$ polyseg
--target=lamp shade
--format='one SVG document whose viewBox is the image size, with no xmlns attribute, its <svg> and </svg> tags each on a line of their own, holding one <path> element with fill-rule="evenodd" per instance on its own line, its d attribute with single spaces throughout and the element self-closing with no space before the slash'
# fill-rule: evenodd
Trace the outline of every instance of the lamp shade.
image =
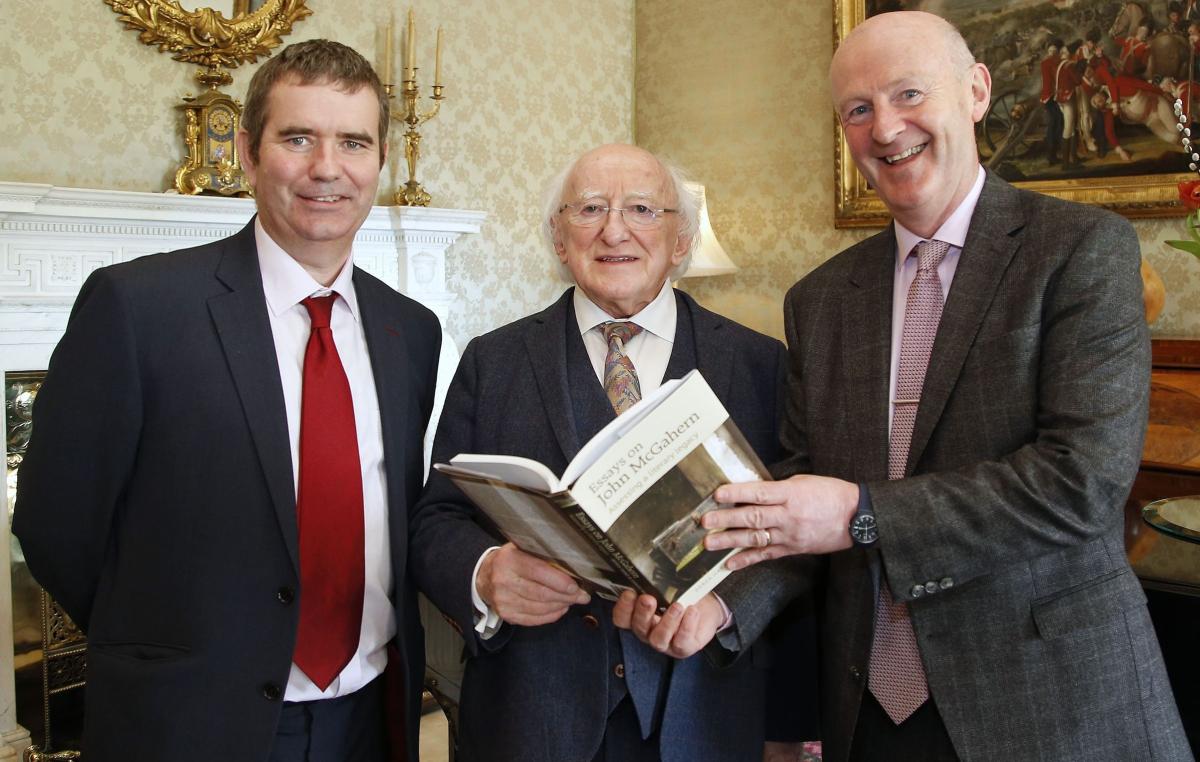
<svg viewBox="0 0 1200 762">
<path fill-rule="evenodd" d="M 708 213 L 704 186 L 696 183 L 688 183 L 687 188 L 700 197 L 699 229 L 698 234 L 699 240 L 693 254 L 689 268 L 681 278 L 703 277 L 735 273 L 739 269 L 728 256 L 719 242 L 711 226 Z"/>
</svg>

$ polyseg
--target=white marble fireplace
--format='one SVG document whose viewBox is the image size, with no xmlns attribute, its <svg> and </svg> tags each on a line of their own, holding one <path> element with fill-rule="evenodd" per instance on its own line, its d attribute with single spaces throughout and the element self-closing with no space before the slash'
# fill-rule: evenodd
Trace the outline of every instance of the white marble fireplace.
<svg viewBox="0 0 1200 762">
<path fill-rule="evenodd" d="M 78 289 L 93 269 L 155 252 L 175 250 L 231 235 L 254 214 L 253 200 L 61 188 L 44 185 L 0 182 L 0 374 L 45 370 L 52 350 L 61 336 Z M 478 232 L 485 219 L 484 212 L 376 206 L 359 232 L 355 246 L 356 264 L 429 307 L 444 321 L 456 296 L 446 290 L 446 252 L 461 235 Z M 9 519 L 0 523 L 0 761 L 18 758 L 29 742 L 29 733 L 16 722 Z M 452 369 L 459 355 L 451 337 L 443 335 L 442 370 Z M 439 403 L 450 373 L 439 374 Z"/>
</svg>

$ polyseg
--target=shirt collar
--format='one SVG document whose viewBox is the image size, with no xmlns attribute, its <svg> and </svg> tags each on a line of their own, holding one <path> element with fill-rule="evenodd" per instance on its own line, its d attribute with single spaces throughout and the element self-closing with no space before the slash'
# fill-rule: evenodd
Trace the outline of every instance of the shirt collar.
<svg viewBox="0 0 1200 762">
<path fill-rule="evenodd" d="M 980 197 L 986 174 L 982 166 L 979 166 L 976 180 L 970 191 L 957 208 L 935 233 L 931 239 L 926 239 L 913 233 L 898 222 L 894 223 L 897 246 L 897 268 L 902 270 L 905 260 L 917 244 L 926 240 L 936 240 L 941 241 L 961 250 L 965 242 L 971 219 Z"/>
<path fill-rule="evenodd" d="M 305 298 L 315 295 L 320 296 L 333 292 L 341 296 L 355 321 L 360 320 L 356 296 L 353 286 L 353 252 L 331 285 L 327 287 L 318 282 L 294 259 L 273 240 L 262 226 L 261 221 L 255 217 L 255 237 L 260 270 L 267 304 L 272 314 L 277 316 L 297 305 Z"/>
<path fill-rule="evenodd" d="M 656 297 L 644 309 L 627 319 L 637 324 L 647 331 L 668 342 L 673 342 L 677 318 L 677 307 L 670 279 L 666 279 Z M 615 320 L 588 298 L 579 287 L 575 287 L 573 295 L 573 303 L 577 324 L 582 334 L 604 323 Z"/>
</svg>

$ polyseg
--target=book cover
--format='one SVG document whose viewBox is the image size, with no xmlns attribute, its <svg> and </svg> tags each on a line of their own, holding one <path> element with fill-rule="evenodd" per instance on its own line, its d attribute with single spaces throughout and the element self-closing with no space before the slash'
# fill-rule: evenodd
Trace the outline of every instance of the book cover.
<svg viewBox="0 0 1200 762">
<path fill-rule="evenodd" d="M 668 382 L 608 425 L 583 447 L 558 480 L 540 463 L 511 456 L 465 453 L 434 467 L 449 476 L 508 539 L 525 551 L 558 564 L 585 583 L 589 590 L 612 598 L 625 588 L 656 596 L 662 609 L 676 600 L 690 606 L 729 575 L 723 561 L 737 551 L 706 551 L 702 543 L 707 532 L 699 524 L 702 515 L 718 506 L 711 496 L 720 484 L 769 478 L 766 470 L 698 370 L 679 380 Z"/>
</svg>

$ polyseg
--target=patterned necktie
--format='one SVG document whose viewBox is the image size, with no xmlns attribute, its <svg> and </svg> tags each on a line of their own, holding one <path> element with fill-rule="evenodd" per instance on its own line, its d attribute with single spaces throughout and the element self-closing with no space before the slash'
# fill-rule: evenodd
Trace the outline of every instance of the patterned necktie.
<svg viewBox="0 0 1200 762">
<path fill-rule="evenodd" d="M 898 369 L 889 445 L 888 479 L 899 479 L 905 476 L 913 429 L 929 361 L 943 307 L 942 286 L 936 270 L 951 246 L 945 242 L 924 240 L 915 249 L 918 260 L 918 270 L 908 292 L 902 331 Z M 905 720 L 929 698 L 928 688 L 907 604 L 895 601 L 885 578 L 881 577 L 875 615 L 875 628 L 869 667 L 869 689 L 892 720 L 898 725 Z"/>
<path fill-rule="evenodd" d="M 300 432 L 299 481 L 297 500 L 301 578 L 299 623 L 293 661 L 319 688 L 324 691 L 351 659 L 359 643 L 364 591 L 364 538 L 362 481 L 353 405 L 349 383 L 333 340 L 330 323 L 335 294 L 302 300 L 311 317 L 311 331 L 304 358 Z"/>
<path fill-rule="evenodd" d="M 632 362 L 625 352 L 625 346 L 628 341 L 642 331 L 642 327 L 630 322 L 607 322 L 601 325 L 608 347 L 604 368 L 604 384 L 606 393 L 615 412 L 618 416 L 641 399 L 640 384 Z"/>
</svg>

